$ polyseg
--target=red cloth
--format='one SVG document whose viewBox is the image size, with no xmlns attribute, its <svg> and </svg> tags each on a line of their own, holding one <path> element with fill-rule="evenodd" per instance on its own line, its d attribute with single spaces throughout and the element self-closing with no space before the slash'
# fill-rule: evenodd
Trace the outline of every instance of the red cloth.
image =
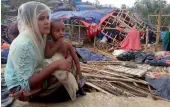
<svg viewBox="0 0 170 107">
<path fill-rule="evenodd" d="M 87 27 L 88 27 L 87 34 L 89 38 L 93 38 L 95 36 L 99 33 L 101 32 L 101 25 L 99 24 L 93 23 L 91 24 L 86 22 L 82 20 L 79 21 L 82 23 Z"/>
<path fill-rule="evenodd" d="M 90 24 L 88 27 L 88 37 L 91 38 L 92 38 L 97 35 L 100 31 L 100 26 L 96 24 Z"/>
<path fill-rule="evenodd" d="M 5 43 L 1 44 L 1 49 L 7 49 L 11 46 L 8 44 Z"/>
<path fill-rule="evenodd" d="M 121 44 L 121 48 L 125 50 L 141 50 L 140 37 L 140 33 L 135 29 L 137 28 L 132 28 L 132 29 L 128 34 L 124 40 L 123 40 Z"/>
</svg>

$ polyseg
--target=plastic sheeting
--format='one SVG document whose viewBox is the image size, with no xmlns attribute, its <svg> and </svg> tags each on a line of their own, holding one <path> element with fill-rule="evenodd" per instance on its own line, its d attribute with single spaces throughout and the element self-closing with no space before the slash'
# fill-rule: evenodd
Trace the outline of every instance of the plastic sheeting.
<svg viewBox="0 0 170 107">
<path fill-rule="evenodd" d="M 130 61 L 132 60 L 136 62 L 137 63 L 144 64 L 148 64 L 152 66 L 166 66 L 166 67 L 170 66 L 170 57 L 169 53 L 165 52 L 167 53 L 165 55 L 158 58 L 155 57 L 159 57 L 154 55 L 156 54 L 150 53 L 149 53 L 138 51 L 130 51 L 128 52 L 123 53 L 116 57 L 118 60 L 125 61 Z"/>
<path fill-rule="evenodd" d="M 163 39 L 163 50 L 165 51 L 169 51 L 170 50 L 168 46 L 168 44 L 170 40 L 170 32 L 167 32 Z"/>
<path fill-rule="evenodd" d="M 121 48 L 125 50 L 138 50 L 136 51 L 141 50 L 140 36 L 140 32 L 136 30 L 136 29 L 134 26 L 122 42 L 121 44 Z"/>
<path fill-rule="evenodd" d="M 6 64 L 7 62 L 8 55 L 9 51 L 9 49 L 1 49 L 1 64 Z"/>
<path fill-rule="evenodd" d="M 92 18 L 94 23 L 99 23 L 101 19 L 109 13 L 113 11 L 113 9 L 103 9 L 99 10 L 91 10 L 77 11 L 61 11 L 52 13 L 51 17 L 52 19 L 57 18 L 65 18 L 69 19 L 73 17 L 79 17 L 83 19 L 85 22 L 86 20 L 84 19 L 88 18 Z"/>
<path fill-rule="evenodd" d="M 146 77 L 146 81 L 149 82 L 150 85 L 156 89 L 156 93 L 155 94 L 159 96 L 170 100 L 170 77 L 166 77 L 156 78 L 157 79 L 153 78 L 150 78 Z"/>
<path fill-rule="evenodd" d="M 76 52 L 80 55 L 85 62 L 88 61 L 95 61 L 108 60 L 112 60 L 112 58 L 111 57 L 107 57 L 101 54 L 95 53 L 86 49 L 82 48 L 76 48 Z"/>
<path fill-rule="evenodd" d="M 74 6 L 76 7 L 78 11 L 89 10 L 93 10 L 98 9 L 94 6 L 92 5 L 78 5 Z"/>
<path fill-rule="evenodd" d="M 64 6 L 61 6 L 53 10 L 53 12 L 62 11 L 72 11 L 72 8 Z"/>
</svg>

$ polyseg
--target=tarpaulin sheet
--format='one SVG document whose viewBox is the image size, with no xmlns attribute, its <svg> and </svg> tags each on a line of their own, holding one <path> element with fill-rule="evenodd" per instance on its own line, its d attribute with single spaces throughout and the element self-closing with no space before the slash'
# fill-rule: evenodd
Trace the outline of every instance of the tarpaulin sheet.
<svg viewBox="0 0 170 107">
<path fill-rule="evenodd" d="M 110 57 L 108 57 L 98 53 L 95 53 L 86 49 L 82 48 L 76 48 L 76 52 L 80 55 L 85 62 L 88 61 L 97 61 L 108 60 L 112 60 L 112 58 Z"/>
<path fill-rule="evenodd" d="M 88 18 L 93 18 L 94 19 L 94 23 L 99 23 L 102 18 L 114 10 L 112 9 L 101 9 L 99 10 L 91 10 L 77 11 L 61 11 L 52 13 L 51 16 L 52 20 L 54 18 L 66 18 L 70 19 L 72 17 L 76 17 L 74 16 L 78 17 L 81 17 L 82 19 L 85 18 L 83 19 Z"/>
<path fill-rule="evenodd" d="M 167 32 L 163 39 L 163 50 L 165 51 L 169 51 L 170 49 L 168 48 L 168 44 L 170 40 L 170 32 Z"/>
<path fill-rule="evenodd" d="M 1 49 L 1 64 L 6 64 L 7 62 L 8 55 L 9 51 L 9 49 Z"/>
<path fill-rule="evenodd" d="M 134 26 L 122 42 L 121 44 L 121 48 L 125 50 L 138 50 L 136 51 L 141 50 L 140 38 L 140 34 L 138 30 L 137 32 L 137 30 Z"/>
<path fill-rule="evenodd" d="M 77 5 L 75 6 L 77 10 L 78 11 L 89 10 L 93 10 L 97 9 L 95 6 L 91 5 Z"/>
<path fill-rule="evenodd" d="M 146 81 L 149 82 L 150 85 L 156 89 L 156 93 L 155 94 L 159 96 L 170 100 L 170 77 L 166 77 L 156 78 L 152 78 L 146 77 Z"/>
<path fill-rule="evenodd" d="M 130 61 L 132 60 L 136 62 L 136 63 L 147 64 L 151 65 L 152 66 L 166 66 L 166 67 L 170 66 L 170 52 L 166 52 L 163 56 L 154 56 L 156 55 L 152 53 L 148 53 L 139 51 L 130 51 L 123 53 L 118 56 L 117 57 L 118 60 L 125 61 Z"/>
</svg>

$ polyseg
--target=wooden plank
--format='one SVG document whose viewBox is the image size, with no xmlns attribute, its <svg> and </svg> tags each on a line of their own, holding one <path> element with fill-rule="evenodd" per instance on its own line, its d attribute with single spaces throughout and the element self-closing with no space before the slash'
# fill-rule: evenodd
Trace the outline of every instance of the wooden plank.
<svg viewBox="0 0 170 107">
<path fill-rule="evenodd" d="M 148 27 L 146 31 L 146 36 L 145 47 L 145 51 L 147 51 L 148 42 L 149 32 Z"/>
<path fill-rule="evenodd" d="M 141 81 L 133 79 L 128 78 L 130 79 L 125 78 L 127 79 L 123 78 L 120 78 L 108 76 L 100 75 L 96 75 L 88 73 L 83 73 L 82 72 L 83 76 L 90 78 L 90 77 L 94 78 L 98 79 L 96 78 L 101 79 L 106 79 L 112 81 L 119 81 L 130 82 L 134 83 L 132 82 L 141 83 L 146 85 L 150 84 L 149 83 L 145 81 Z"/>
<path fill-rule="evenodd" d="M 130 68 L 119 66 L 113 66 L 109 65 L 105 68 L 119 72 L 125 72 L 125 71 L 130 69 Z"/>
<path fill-rule="evenodd" d="M 160 32 L 161 20 L 161 12 L 160 10 L 158 17 L 158 23 L 157 30 L 156 41 L 155 50 L 158 51 L 158 47 L 160 46 L 158 46 L 160 38 Z"/>
<path fill-rule="evenodd" d="M 134 75 L 136 74 L 137 71 L 138 73 L 138 69 L 130 69 L 129 72 L 124 72 L 127 73 Z"/>
<path fill-rule="evenodd" d="M 127 70 L 125 70 L 125 73 L 129 74 L 133 74 L 133 70 L 131 69 Z"/>
<path fill-rule="evenodd" d="M 125 24 L 123 25 L 127 25 L 125 26 L 129 28 L 131 29 L 132 28 L 120 19 L 118 18 L 116 19 L 120 22 Z M 111 17 L 116 18 L 115 16 L 111 16 Z"/>
<path fill-rule="evenodd" d="M 144 75 L 148 70 L 148 67 L 150 66 L 139 66 L 139 68 L 130 68 L 121 66 L 117 66 L 109 65 L 105 67 L 107 68 L 106 69 L 112 70 L 116 72 L 119 72 L 128 74 L 140 77 Z"/>
<path fill-rule="evenodd" d="M 97 86 L 89 82 L 84 83 L 89 86 L 98 90 L 99 91 L 109 95 L 113 95 L 108 92 Z"/>
<path fill-rule="evenodd" d="M 170 16 L 170 15 L 160 15 L 162 16 L 166 16 L 164 17 L 169 16 Z M 148 15 L 151 16 L 160 16 L 158 15 Z"/>
<path fill-rule="evenodd" d="M 136 75 L 139 77 L 140 77 L 144 75 L 148 70 L 142 70 L 144 71 L 140 70 L 142 71 Z"/>
</svg>

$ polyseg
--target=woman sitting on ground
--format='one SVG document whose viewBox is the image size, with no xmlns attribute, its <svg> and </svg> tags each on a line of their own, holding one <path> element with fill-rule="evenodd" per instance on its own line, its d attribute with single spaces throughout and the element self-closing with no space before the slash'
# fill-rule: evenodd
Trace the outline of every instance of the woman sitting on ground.
<svg viewBox="0 0 170 107">
<path fill-rule="evenodd" d="M 71 71 L 72 57 L 68 55 L 66 59 L 64 59 L 55 61 L 51 63 L 45 67 L 43 66 L 45 46 L 46 44 L 46 35 L 49 34 L 50 30 L 50 22 L 49 18 L 50 10 L 47 6 L 43 4 L 38 2 L 33 1 L 21 5 L 19 8 L 18 13 L 19 34 L 16 38 L 11 44 L 6 67 L 5 72 L 5 80 L 8 88 L 10 92 L 10 96 L 18 99 L 21 101 L 44 101 L 42 102 L 48 101 L 46 102 L 53 101 L 64 101 L 70 99 L 70 97 L 68 93 L 64 87 L 58 80 L 55 76 L 51 75 L 57 70 L 60 70 Z"/>
</svg>

